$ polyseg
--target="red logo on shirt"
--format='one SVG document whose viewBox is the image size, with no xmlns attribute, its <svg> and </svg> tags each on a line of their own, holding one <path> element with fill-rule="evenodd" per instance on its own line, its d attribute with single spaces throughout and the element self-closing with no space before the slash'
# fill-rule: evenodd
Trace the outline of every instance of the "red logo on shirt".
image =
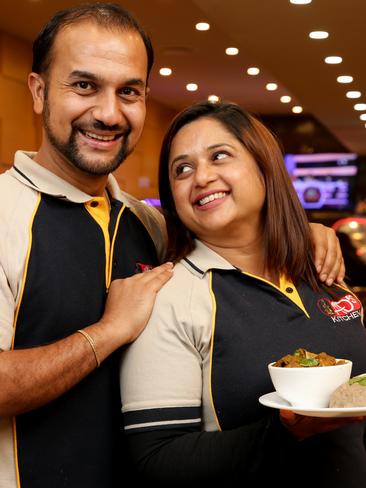
<svg viewBox="0 0 366 488">
<path fill-rule="evenodd" d="M 146 264 L 138 262 L 136 262 L 136 273 L 142 273 L 153 269 L 153 266 L 150 264 Z"/>
<path fill-rule="evenodd" d="M 319 310 L 326 315 L 336 317 L 340 317 L 351 316 L 351 318 L 355 318 L 360 316 L 361 303 L 356 297 L 350 294 L 348 294 L 336 301 L 326 298 L 319 299 L 317 303 Z"/>
</svg>

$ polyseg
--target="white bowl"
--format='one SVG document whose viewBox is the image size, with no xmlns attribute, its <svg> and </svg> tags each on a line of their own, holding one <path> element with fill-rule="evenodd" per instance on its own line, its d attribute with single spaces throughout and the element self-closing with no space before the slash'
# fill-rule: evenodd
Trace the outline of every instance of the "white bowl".
<svg viewBox="0 0 366 488">
<path fill-rule="evenodd" d="M 292 368 L 276 367 L 273 362 L 268 365 L 269 373 L 276 392 L 293 406 L 298 406 L 310 408 L 325 408 L 329 406 L 330 395 L 341 385 L 350 379 L 352 367 L 352 362 L 348 360 L 344 364 L 316 367 L 296 367 Z"/>
</svg>

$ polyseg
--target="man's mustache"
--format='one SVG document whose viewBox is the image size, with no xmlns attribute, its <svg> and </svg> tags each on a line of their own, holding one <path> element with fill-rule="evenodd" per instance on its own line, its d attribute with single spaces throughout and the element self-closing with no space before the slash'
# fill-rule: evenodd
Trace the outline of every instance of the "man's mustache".
<svg viewBox="0 0 366 488">
<path fill-rule="evenodd" d="M 120 133 L 125 137 L 128 137 L 131 132 L 131 127 L 128 123 L 126 126 L 122 126 L 118 124 L 111 125 L 107 125 L 101 121 L 95 120 L 92 124 L 91 126 L 82 126 L 78 124 L 73 124 L 73 129 L 78 129 L 83 131 L 100 130 L 108 132 L 113 131 L 111 132 Z"/>
</svg>

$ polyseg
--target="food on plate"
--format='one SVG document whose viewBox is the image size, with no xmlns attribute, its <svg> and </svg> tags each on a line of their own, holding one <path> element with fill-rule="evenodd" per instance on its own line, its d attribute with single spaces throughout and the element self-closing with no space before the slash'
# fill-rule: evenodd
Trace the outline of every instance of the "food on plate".
<svg viewBox="0 0 366 488">
<path fill-rule="evenodd" d="M 338 387 L 332 394 L 330 398 L 329 406 L 332 408 L 343 408 L 362 407 L 366 407 L 366 374 L 362 374 L 352 378 L 347 382 Z"/>
<path fill-rule="evenodd" d="M 346 361 L 342 359 L 339 360 L 325 352 L 320 352 L 319 354 L 308 351 L 303 348 L 297 348 L 293 354 L 288 354 L 277 361 L 273 365 L 273 366 L 285 368 L 311 367 L 315 367 L 330 366 L 344 364 Z"/>
</svg>

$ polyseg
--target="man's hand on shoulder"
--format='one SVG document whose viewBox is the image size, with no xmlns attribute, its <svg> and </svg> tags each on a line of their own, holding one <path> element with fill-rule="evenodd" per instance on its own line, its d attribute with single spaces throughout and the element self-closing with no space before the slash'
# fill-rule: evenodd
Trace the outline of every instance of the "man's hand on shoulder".
<svg viewBox="0 0 366 488">
<path fill-rule="evenodd" d="M 320 280 L 324 282 L 329 286 L 334 282 L 341 283 L 343 282 L 345 275 L 345 266 L 339 241 L 334 230 L 331 228 L 318 223 L 309 223 L 314 251 L 314 261 Z"/>
</svg>

